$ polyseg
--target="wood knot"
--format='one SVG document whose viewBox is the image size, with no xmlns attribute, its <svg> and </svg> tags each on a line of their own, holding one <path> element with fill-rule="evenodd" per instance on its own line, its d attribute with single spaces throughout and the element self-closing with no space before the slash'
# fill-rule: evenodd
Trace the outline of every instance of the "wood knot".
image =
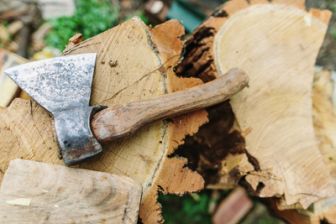
<svg viewBox="0 0 336 224">
<path fill-rule="evenodd" d="M 118 61 L 116 60 L 111 60 L 110 59 L 109 64 L 111 67 L 115 67 L 118 66 Z"/>
</svg>

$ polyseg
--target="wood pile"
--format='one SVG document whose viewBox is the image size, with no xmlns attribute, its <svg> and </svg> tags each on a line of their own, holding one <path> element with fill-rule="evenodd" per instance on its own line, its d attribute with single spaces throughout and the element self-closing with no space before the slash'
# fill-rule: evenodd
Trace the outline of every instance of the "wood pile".
<svg viewBox="0 0 336 224">
<path fill-rule="evenodd" d="M 97 59 L 91 100 L 91 104 L 111 106 L 149 98 L 192 87 L 214 79 L 225 74 L 231 68 L 238 67 L 249 75 L 249 87 L 232 97 L 230 101 L 214 107 L 171 119 L 156 122 L 143 128 L 132 136 L 104 145 L 105 152 L 98 158 L 83 163 L 77 167 L 128 176 L 143 186 L 143 194 L 140 207 L 140 218 L 143 223 L 159 223 L 163 221 L 157 192 L 181 195 L 190 192 L 197 192 L 204 188 L 230 189 L 240 185 L 257 197 L 266 198 L 272 209 L 276 214 L 291 223 L 319 223 L 322 219 L 332 223 L 336 222 L 336 123 L 334 85 L 331 71 L 315 71 L 315 62 L 326 33 L 331 13 L 317 9 L 306 9 L 304 0 L 230 0 L 217 10 L 184 41 L 184 28 L 178 21 L 172 20 L 151 28 L 138 19 L 134 18 L 88 40 L 73 37 L 63 55 L 83 53 L 97 53 Z M 51 116 L 32 100 L 16 98 L 8 107 L 0 109 L 0 174 L 4 173 L 10 161 L 17 158 L 59 164 L 63 163 L 58 157 Z"/>
<path fill-rule="evenodd" d="M 0 6 L 0 47 L 16 53 L 21 56 L 27 58 L 31 49 L 30 43 L 32 35 L 35 30 L 40 25 L 42 18 L 39 10 L 35 3 L 29 3 L 18 1 L 4 1 Z M 38 41 L 39 43 L 43 42 L 43 39 L 37 39 L 35 38 L 34 42 Z"/>
</svg>

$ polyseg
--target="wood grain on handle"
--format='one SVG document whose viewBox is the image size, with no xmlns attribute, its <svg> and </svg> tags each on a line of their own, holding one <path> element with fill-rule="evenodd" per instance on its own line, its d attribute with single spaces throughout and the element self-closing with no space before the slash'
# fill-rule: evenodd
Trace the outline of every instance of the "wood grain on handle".
<svg viewBox="0 0 336 224">
<path fill-rule="evenodd" d="M 231 69 L 228 73 L 210 82 L 185 90 L 161 96 L 156 98 L 143 101 L 129 103 L 125 105 L 117 105 L 96 113 L 91 123 L 93 132 L 99 141 L 105 142 L 117 138 L 124 136 L 135 131 L 144 125 L 157 120 L 175 116 L 214 105 L 222 102 L 228 99 L 233 95 L 241 90 L 248 85 L 248 77 L 244 72 L 238 69 Z"/>
</svg>

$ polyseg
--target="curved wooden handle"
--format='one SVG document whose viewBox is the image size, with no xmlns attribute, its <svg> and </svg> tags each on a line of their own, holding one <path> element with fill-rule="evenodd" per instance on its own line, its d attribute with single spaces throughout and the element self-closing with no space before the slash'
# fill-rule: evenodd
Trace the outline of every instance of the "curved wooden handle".
<svg viewBox="0 0 336 224">
<path fill-rule="evenodd" d="M 137 102 L 132 102 L 125 105 L 118 105 L 101 111 L 94 115 L 91 125 L 94 134 L 98 140 L 104 142 L 127 135 L 135 131 L 144 125 L 157 120 L 175 116 L 214 105 L 222 102 L 228 99 L 233 95 L 241 90 L 248 85 L 248 77 L 244 72 L 238 69 L 231 69 L 228 73 L 212 81 L 186 90 L 160 96 L 156 98 Z"/>
</svg>

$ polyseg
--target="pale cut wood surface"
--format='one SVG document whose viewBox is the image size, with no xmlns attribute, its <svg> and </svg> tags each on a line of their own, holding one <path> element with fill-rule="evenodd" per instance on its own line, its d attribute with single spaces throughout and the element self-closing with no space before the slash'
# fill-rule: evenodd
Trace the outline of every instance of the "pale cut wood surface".
<svg viewBox="0 0 336 224">
<path fill-rule="evenodd" d="M 331 71 L 325 70 L 317 69 L 314 76 L 313 89 L 313 117 L 315 132 L 317 137 L 319 141 L 319 148 L 326 162 L 330 169 L 331 173 L 336 182 L 336 108 L 335 81 L 336 73 Z"/>
<path fill-rule="evenodd" d="M 313 86 L 313 116 L 315 131 L 317 137 L 319 141 L 319 147 L 324 159 L 330 170 L 334 182 L 336 182 L 336 108 L 335 81 L 336 73 L 333 71 L 324 70 L 320 68 L 315 71 Z M 336 223 L 336 196 L 314 203 L 314 208 L 311 217 L 312 223 L 320 223 L 320 220 L 324 220 L 330 223 Z"/>
<path fill-rule="evenodd" d="M 129 178 L 101 172 L 70 168 L 62 166 L 24 160 L 13 160 L 7 170 L 0 188 L 0 223 L 13 224 L 35 224 L 39 223 L 50 224 L 106 224 L 104 223 L 126 224 L 137 223 L 139 207 L 142 189 L 140 185 Z"/>
<path fill-rule="evenodd" d="M 18 94 L 19 90 L 18 86 L 7 76 L 4 74 L 4 70 L 13 66 L 28 62 L 26 61 L 29 61 L 19 56 L 2 49 L 0 49 L 0 107 L 4 107 L 8 106 L 15 96 Z"/>
<path fill-rule="evenodd" d="M 215 38 L 214 46 L 215 50 L 215 62 L 218 73 L 223 74 L 226 69 L 233 66 L 239 67 L 249 73 L 250 87 L 232 98 L 231 104 L 239 125 L 246 141 L 246 149 L 258 162 L 258 169 L 245 175 L 246 180 L 262 197 L 283 196 L 286 204 L 291 205 L 298 204 L 306 208 L 312 203 L 318 200 L 335 194 L 328 168 L 325 164 L 319 150 L 314 131 L 312 116 L 312 84 L 315 60 L 327 29 L 327 24 L 325 19 L 320 20 L 303 10 L 283 4 L 259 4 L 240 11 L 231 16 L 220 29 Z M 319 14 L 325 16 L 327 12 Z"/>
<path fill-rule="evenodd" d="M 99 141 L 105 142 L 134 133 L 137 130 L 144 125 L 151 122 L 183 114 L 208 107 L 225 101 L 248 85 L 248 76 L 242 71 L 238 69 L 230 69 L 225 75 L 205 84 L 191 88 L 187 90 L 180 91 L 144 101 L 134 102 L 125 105 L 115 106 L 96 113 L 91 123 L 93 132 Z"/>
<path fill-rule="evenodd" d="M 170 21 L 150 30 L 138 19 L 132 19 L 114 28 L 68 49 L 65 54 L 88 53 L 93 52 L 97 53 L 97 61 L 93 84 L 92 104 L 100 104 L 110 106 L 117 104 L 126 104 L 130 102 L 151 98 L 170 92 L 187 88 L 202 83 L 196 78 L 177 78 L 171 67 L 179 60 L 182 44 L 179 38 L 185 33 L 182 27 L 177 21 Z M 186 167 L 186 159 L 180 158 L 167 158 L 183 141 L 185 135 L 192 135 L 198 130 L 199 126 L 207 122 L 207 112 L 199 111 L 187 115 L 175 118 L 171 122 L 160 121 L 143 128 L 133 135 L 105 145 L 103 154 L 93 160 L 82 163 L 80 167 L 128 176 L 143 185 L 144 192 L 140 210 L 140 215 L 143 223 L 157 223 L 162 221 L 160 206 L 157 202 L 157 195 L 159 190 L 169 193 L 180 194 L 199 190 L 203 187 L 204 181 L 200 175 Z M 0 138 L 0 179 L 10 160 L 20 158 L 58 164 L 63 164 L 58 157 L 58 148 L 53 130 L 52 118 L 45 110 L 32 101 L 17 99 L 6 109 L 0 109 L 0 131 L 2 138 Z"/>
</svg>

